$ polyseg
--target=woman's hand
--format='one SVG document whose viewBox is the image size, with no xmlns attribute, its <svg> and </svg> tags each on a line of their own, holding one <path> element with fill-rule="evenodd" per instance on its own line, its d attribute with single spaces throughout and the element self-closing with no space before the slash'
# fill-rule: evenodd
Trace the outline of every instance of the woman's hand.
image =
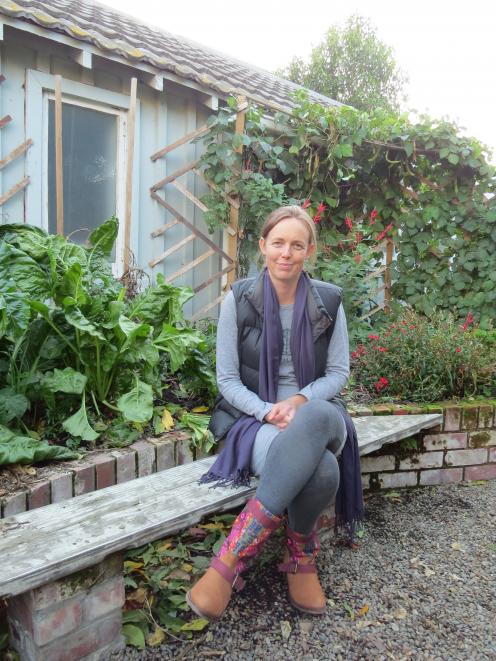
<svg viewBox="0 0 496 661">
<path fill-rule="evenodd" d="M 282 430 L 286 428 L 293 419 L 297 409 L 307 401 L 306 397 L 299 395 L 294 395 L 273 405 L 272 409 L 264 418 L 266 422 L 273 424 Z"/>
</svg>

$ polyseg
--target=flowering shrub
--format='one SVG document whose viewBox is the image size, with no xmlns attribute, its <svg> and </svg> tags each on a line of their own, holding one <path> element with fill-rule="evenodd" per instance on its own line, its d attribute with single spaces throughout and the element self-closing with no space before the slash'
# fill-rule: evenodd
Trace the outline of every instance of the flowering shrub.
<svg viewBox="0 0 496 661">
<path fill-rule="evenodd" d="M 473 316 L 469 313 L 463 323 L 456 322 L 453 316 L 437 313 L 431 319 L 418 315 L 412 310 L 406 309 L 388 319 L 381 329 L 370 334 L 352 351 L 353 374 L 356 384 L 375 397 L 384 397 L 417 402 L 434 401 L 453 397 L 496 396 L 496 344 L 485 342 L 477 336 L 480 331 L 473 328 Z"/>
</svg>

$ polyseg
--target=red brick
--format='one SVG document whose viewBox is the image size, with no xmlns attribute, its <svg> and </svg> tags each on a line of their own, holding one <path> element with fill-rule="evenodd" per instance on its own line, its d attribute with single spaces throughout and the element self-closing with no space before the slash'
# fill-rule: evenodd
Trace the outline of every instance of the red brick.
<svg viewBox="0 0 496 661">
<path fill-rule="evenodd" d="M 138 477 L 148 476 L 156 471 L 155 449 L 153 445 L 144 440 L 133 443 L 131 447 L 137 452 L 138 473 Z"/>
<path fill-rule="evenodd" d="M 33 620 L 33 638 L 36 645 L 43 646 L 77 629 L 82 624 L 82 606 L 81 599 L 79 598 L 74 600 L 61 602 L 57 607 L 37 612 Z"/>
<path fill-rule="evenodd" d="M 96 490 L 115 485 L 116 481 L 116 463 L 113 457 L 102 455 L 97 455 L 91 459 L 95 465 L 96 479 Z"/>
<path fill-rule="evenodd" d="M 47 481 L 43 481 L 33 486 L 28 493 L 28 509 L 31 510 L 50 504 L 50 483 Z"/>
<path fill-rule="evenodd" d="M 51 502 L 54 503 L 60 502 L 73 497 L 73 473 L 64 473 L 62 474 L 58 474 L 50 478 L 51 488 Z"/>
<path fill-rule="evenodd" d="M 489 428 L 492 426 L 493 414 L 493 407 L 490 405 L 481 405 L 479 408 L 479 428 Z"/>
<path fill-rule="evenodd" d="M 489 451 L 488 461 L 491 462 L 496 462 L 496 448 L 490 448 Z"/>
<path fill-rule="evenodd" d="M 461 422 L 461 407 L 453 407 L 445 409 L 444 418 L 444 431 L 456 431 L 460 430 Z"/>
<path fill-rule="evenodd" d="M 466 466 L 476 464 L 485 463 L 487 460 L 488 451 L 485 449 L 469 449 L 465 450 L 454 450 L 446 452 L 445 461 L 445 466 Z"/>
<path fill-rule="evenodd" d="M 77 630 L 39 650 L 39 656 L 36 657 L 37 661 L 73 661 L 77 659 L 83 659 L 111 645 L 116 649 L 122 648 L 123 644 L 121 631 L 122 625 L 122 615 L 120 611 L 98 622 L 93 622 L 85 627 Z"/>
<path fill-rule="evenodd" d="M 450 433 L 444 433 L 436 435 L 425 435 L 423 441 L 425 450 L 428 451 L 443 449 L 462 449 L 467 447 L 468 439 L 468 432 L 452 432 Z"/>
<path fill-rule="evenodd" d="M 77 496 L 82 494 L 91 492 L 95 490 L 95 470 L 93 464 L 90 465 L 84 464 L 74 467 L 74 495 Z"/>
<path fill-rule="evenodd" d="M 192 450 L 191 451 L 189 440 L 177 440 L 176 443 L 176 464 L 181 465 L 190 463 L 194 460 Z"/>
<path fill-rule="evenodd" d="M 433 470 L 423 470 L 420 474 L 420 485 L 431 485 L 461 482 L 463 479 L 463 468 L 453 468 Z"/>
<path fill-rule="evenodd" d="M 136 453 L 133 451 L 129 451 L 124 454 L 116 457 L 116 471 L 117 483 L 120 483 L 135 479 L 136 475 Z"/>
<path fill-rule="evenodd" d="M 382 456 L 375 456 L 377 457 L 368 456 L 362 457 L 360 461 L 361 469 L 363 473 L 377 472 L 393 470 L 395 469 L 395 457 L 392 455 L 384 455 Z"/>
<path fill-rule="evenodd" d="M 462 409 L 462 429 L 472 430 L 476 430 L 478 426 L 478 418 L 479 408 L 476 406 L 467 406 Z"/>
<path fill-rule="evenodd" d="M 443 466 L 443 451 L 436 451 L 434 452 L 430 452 L 420 453 L 412 456 L 400 461 L 400 470 L 411 470 L 429 468 L 437 468 Z"/>
<path fill-rule="evenodd" d="M 465 468 L 464 478 L 466 481 L 496 479 L 496 464 L 484 464 L 486 465 L 474 466 Z"/>
<path fill-rule="evenodd" d="M 392 488 L 413 486 L 417 485 L 417 472 L 397 472 L 395 473 L 381 473 L 377 476 L 380 482 L 382 488 Z"/>
<path fill-rule="evenodd" d="M 125 601 L 124 581 L 122 576 L 117 576 L 112 579 L 92 588 L 86 596 L 84 600 L 84 618 L 86 622 L 97 620 L 111 612 L 122 608 Z"/>
<path fill-rule="evenodd" d="M 483 429 L 474 432 L 470 432 L 469 437 L 469 447 L 480 448 L 492 446 L 496 446 L 496 431 L 488 429 Z"/>
<path fill-rule="evenodd" d="M 25 512 L 27 508 L 27 493 L 24 491 L 18 493 L 12 494 L 7 496 L 2 499 L 2 516 L 5 517 L 13 516 L 20 513 Z"/>
<path fill-rule="evenodd" d="M 171 468 L 175 466 L 174 447 L 174 443 L 170 440 L 160 442 L 156 447 L 157 459 L 157 471 L 165 470 Z"/>
</svg>

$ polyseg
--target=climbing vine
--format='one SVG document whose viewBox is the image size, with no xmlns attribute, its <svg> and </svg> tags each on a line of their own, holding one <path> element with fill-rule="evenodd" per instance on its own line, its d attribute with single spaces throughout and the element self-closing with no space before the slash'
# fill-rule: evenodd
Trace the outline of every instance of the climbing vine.
<svg viewBox="0 0 496 661">
<path fill-rule="evenodd" d="M 405 115 L 398 115 L 379 109 L 370 114 L 345 106 L 326 107 L 310 102 L 304 91 L 298 91 L 291 114 L 279 113 L 267 117 L 261 108 L 251 105 L 246 112 L 246 126 L 243 134 L 235 133 L 236 99 L 229 99 L 226 107 L 210 118 L 210 133 L 204 138 L 205 146 L 202 164 L 205 174 L 218 188 L 204 199 L 210 209 L 206 220 L 212 228 L 228 222 L 230 208 L 225 196 L 234 195 L 240 198 L 240 268 L 242 274 L 253 259 L 261 222 L 268 212 L 280 204 L 305 202 L 318 225 L 320 246 L 316 269 L 318 275 L 339 259 L 362 261 L 370 269 L 374 251 L 367 255 L 362 244 L 365 240 L 371 248 L 386 237 L 394 238 L 397 254 L 393 269 L 393 297 L 413 305 L 420 313 L 431 314 L 435 308 L 448 310 L 461 317 L 472 311 L 482 327 L 490 326 L 496 305 L 496 225 L 495 168 L 489 164 L 487 148 L 475 139 L 463 136 L 456 125 L 446 120 L 435 120 L 421 114 L 414 123 Z"/>
</svg>

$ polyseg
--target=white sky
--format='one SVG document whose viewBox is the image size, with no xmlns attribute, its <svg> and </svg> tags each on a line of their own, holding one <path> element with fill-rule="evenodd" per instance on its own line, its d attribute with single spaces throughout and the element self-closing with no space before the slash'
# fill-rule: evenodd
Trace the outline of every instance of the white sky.
<svg viewBox="0 0 496 661">
<path fill-rule="evenodd" d="M 437 117 L 447 116 L 466 128 L 467 132 L 496 150 L 496 6 L 489 0 L 416 0 L 408 3 L 395 0 L 349 0 L 345 2 L 333 0 L 287 0 L 280 2 L 265 0 L 246 0 L 242 3 L 223 0 L 188 0 L 168 2 L 152 0 L 102 0 L 107 4 L 175 34 L 182 35 L 239 59 L 271 71 L 286 65 L 296 55 L 305 57 L 321 40 L 330 25 L 342 25 L 353 12 L 369 18 L 377 29 L 379 38 L 393 48 L 396 61 L 409 77 L 407 107 Z"/>
</svg>

